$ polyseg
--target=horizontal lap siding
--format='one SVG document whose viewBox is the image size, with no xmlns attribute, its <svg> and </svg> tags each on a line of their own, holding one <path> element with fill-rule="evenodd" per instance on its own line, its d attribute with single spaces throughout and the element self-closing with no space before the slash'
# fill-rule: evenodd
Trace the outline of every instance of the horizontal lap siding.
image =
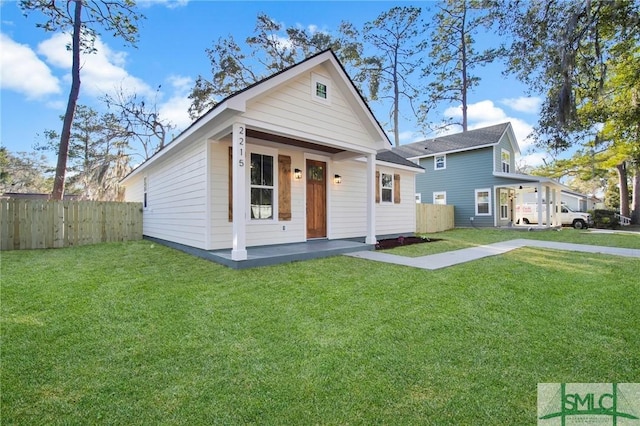
<svg viewBox="0 0 640 426">
<path fill-rule="evenodd" d="M 421 164 L 427 171 L 423 174 L 418 175 L 416 181 L 417 191 L 421 193 L 423 203 L 433 203 L 433 192 L 446 191 L 446 204 L 455 206 L 455 226 L 462 227 L 471 226 L 470 217 L 474 217 L 474 226 L 493 226 L 493 214 L 495 214 L 495 197 L 492 193 L 491 216 L 475 216 L 475 189 L 489 188 L 491 192 L 496 181 L 493 175 L 493 149 L 491 147 L 447 155 L 445 170 L 433 171 L 433 157 L 421 159 Z"/>
<path fill-rule="evenodd" d="M 380 173 L 399 174 L 401 189 L 400 203 L 376 203 L 376 234 L 379 236 L 394 234 L 413 234 L 416 229 L 415 177 L 415 174 L 386 168 L 379 168 Z"/>
<path fill-rule="evenodd" d="M 148 179 L 148 203 L 144 213 L 144 235 L 164 239 L 195 247 L 204 248 L 205 244 L 205 220 L 206 216 L 205 205 L 206 161 L 205 142 L 198 142 L 178 152 L 172 154 L 169 159 L 150 167 L 146 172 Z"/>
<path fill-rule="evenodd" d="M 212 143 L 209 148 L 212 168 L 212 172 L 210 176 L 211 205 L 211 241 L 209 249 L 217 249 L 230 248 L 232 244 L 232 224 L 229 220 L 228 213 L 229 198 L 228 193 L 228 186 L 229 166 L 228 159 L 229 143 Z M 304 189 L 304 178 L 296 181 L 292 176 L 291 185 L 291 201 L 292 215 L 290 221 L 255 221 L 247 220 L 246 241 L 247 246 L 254 246 L 306 241 Z M 304 161 L 302 152 L 283 149 L 279 149 L 277 155 L 287 155 L 291 157 L 291 167 L 292 171 L 297 168 L 304 171 Z M 251 144 L 246 147 L 251 152 Z M 277 169 L 274 176 L 278 176 Z M 277 164 L 277 157 L 274 162 Z"/>
<path fill-rule="evenodd" d="M 365 163 L 353 161 L 333 163 L 327 181 L 330 194 L 329 208 L 330 232 L 330 237 L 334 239 L 360 237 L 365 236 L 367 231 L 366 223 L 367 217 L 366 177 L 367 167 Z M 333 183 L 333 174 L 339 174 L 342 178 L 342 184 Z"/>
<path fill-rule="evenodd" d="M 272 92 L 252 101 L 245 116 L 252 119 L 315 135 L 319 137 L 343 141 L 362 146 L 371 146 L 371 138 L 359 120 L 346 101 L 342 94 L 338 92 L 336 83 L 332 81 L 331 104 L 327 105 L 313 100 L 311 94 L 311 74 L 309 73 Z M 319 70 L 323 75 L 329 75 Z"/>
</svg>

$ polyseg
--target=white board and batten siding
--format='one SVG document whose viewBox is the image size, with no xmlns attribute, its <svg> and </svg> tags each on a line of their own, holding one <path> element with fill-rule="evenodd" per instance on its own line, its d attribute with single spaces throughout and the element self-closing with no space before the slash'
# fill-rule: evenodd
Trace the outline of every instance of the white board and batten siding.
<svg viewBox="0 0 640 426">
<path fill-rule="evenodd" d="M 206 210 L 204 193 L 206 186 L 206 145 L 204 141 L 192 143 L 180 150 L 173 152 L 171 156 L 153 164 L 133 179 L 127 184 L 126 199 L 133 201 L 142 201 L 144 197 L 144 179 L 147 178 L 147 205 L 143 213 L 143 235 L 163 239 L 199 248 L 205 248 L 205 232 Z"/>
</svg>

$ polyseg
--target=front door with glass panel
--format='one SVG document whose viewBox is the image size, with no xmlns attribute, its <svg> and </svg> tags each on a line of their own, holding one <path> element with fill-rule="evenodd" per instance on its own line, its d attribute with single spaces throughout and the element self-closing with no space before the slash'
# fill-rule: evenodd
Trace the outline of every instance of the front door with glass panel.
<svg viewBox="0 0 640 426">
<path fill-rule="evenodd" d="M 326 163 L 314 160 L 307 160 L 306 165 L 306 177 L 307 181 L 306 196 L 307 234 L 307 238 L 321 238 L 326 237 Z"/>
</svg>

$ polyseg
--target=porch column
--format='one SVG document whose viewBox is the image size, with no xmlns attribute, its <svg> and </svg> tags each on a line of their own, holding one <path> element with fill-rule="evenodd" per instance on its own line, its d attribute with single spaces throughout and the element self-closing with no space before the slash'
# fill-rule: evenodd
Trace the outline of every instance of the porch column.
<svg viewBox="0 0 640 426">
<path fill-rule="evenodd" d="M 542 188 L 540 183 L 537 183 L 536 187 L 537 199 L 537 222 L 538 226 L 542 226 L 543 222 L 543 218 L 542 201 L 543 198 L 542 193 Z M 548 199 L 544 201 L 548 202 Z"/>
<path fill-rule="evenodd" d="M 232 172 L 233 192 L 232 247 L 231 258 L 236 261 L 247 259 L 246 240 L 246 175 L 246 126 L 242 123 L 234 123 L 232 127 L 232 155 L 233 163 Z"/>
<path fill-rule="evenodd" d="M 367 233 L 365 243 L 368 244 L 376 244 L 377 240 L 376 235 L 376 218 L 375 211 L 376 207 L 375 202 L 376 195 L 375 192 L 376 184 L 375 180 L 376 174 L 375 168 L 376 164 L 376 153 L 367 155 L 367 229 Z"/>
<path fill-rule="evenodd" d="M 551 220 L 552 216 L 552 209 L 556 209 L 556 206 L 551 204 L 550 199 L 550 189 L 549 185 L 544 187 L 545 193 L 545 201 L 547 206 L 546 213 L 546 220 L 545 222 L 548 228 L 552 226 Z"/>
<path fill-rule="evenodd" d="M 553 212 L 553 219 L 552 224 L 555 228 L 556 227 L 560 225 L 560 221 L 561 213 L 562 206 L 558 204 L 558 193 L 557 188 L 554 187 L 552 190 L 552 202 L 554 207 Z"/>
</svg>

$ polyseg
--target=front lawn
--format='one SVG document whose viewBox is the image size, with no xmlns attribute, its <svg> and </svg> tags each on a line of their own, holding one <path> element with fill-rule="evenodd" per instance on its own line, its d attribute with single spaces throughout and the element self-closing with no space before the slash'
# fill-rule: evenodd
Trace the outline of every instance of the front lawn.
<svg viewBox="0 0 640 426">
<path fill-rule="evenodd" d="M 147 241 L 52 250 L 1 252 L 1 405 L 2 424 L 186 424 L 392 424 L 396 425 L 535 424 L 538 382 L 637 382 L 640 376 L 640 291 L 638 282 L 639 260 L 528 248 L 440 270 L 428 271 L 341 256 L 256 269 L 235 271 Z M 470 244 L 501 237 L 463 230 L 437 236 Z M 626 236 L 619 245 L 636 247 L 638 236 Z"/>
</svg>

